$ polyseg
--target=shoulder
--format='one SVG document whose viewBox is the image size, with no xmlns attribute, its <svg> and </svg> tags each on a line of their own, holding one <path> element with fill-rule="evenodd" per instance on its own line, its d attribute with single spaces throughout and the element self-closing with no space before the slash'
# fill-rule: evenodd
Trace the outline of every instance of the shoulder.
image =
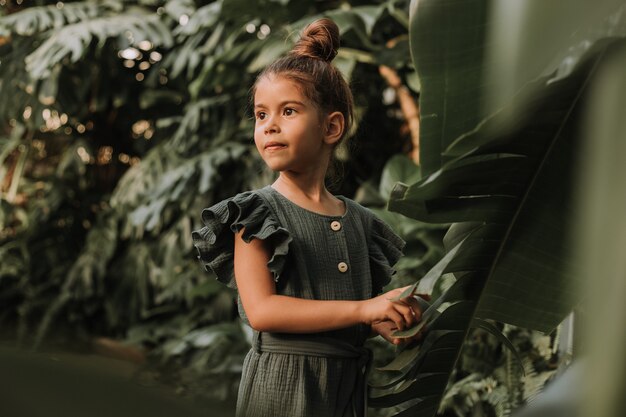
<svg viewBox="0 0 626 417">
<path fill-rule="evenodd" d="M 203 221 L 207 226 L 218 227 L 222 225 L 229 225 L 234 232 L 238 231 L 243 227 L 249 227 L 253 225 L 263 223 L 263 220 L 271 216 L 269 206 L 265 198 L 261 196 L 261 189 L 241 192 L 233 196 L 220 201 L 209 207 L 203 209 L 201 215 Z"/>
<path fill-rule="evenodd" d="M 259 188 L 261 189 L 258 189 L 242 191 L 229 198 L 228 198 L 223 201 L 241 201 L 254 200 L 258 198 L 262 195 L 264 194 L 264 188 Z"/>
<path fill-rule="evenodd" d="M 404 240 L 398 236 L 391 226 L 384 221 L 375 211 L 362 205 L 355 201 L 346 197 L 342 197 L 346 203 L 349 212 L 351 212 L 360 219 L 361 223 L 367 228 L 369 236 L 374 240 L 384 241 L 395 247 L 402 249 L 405 245 Z M 385 210 L 383 209 L 376 209 L 380 212 L 384 214 Z"/>
<path fill-rule="evenodd" d="M 347 212 L 357 217 L 365 224 L 369 225 L 379 217 L 370 209 L 351 199 L 343 196 L 339 196 L 345 203 Z"/>
<path fill-rule="evenodd" d="M 231 206 L 237 206 L 241 208 L 248 206 L 253 206 L 263 204 L 264 199 L 260 197 L 261 189 L 252 190 L 244 191 L 238 193 L 230 197 L 224 199 L 216 203 L 211 206 L 204 209 L 204 211 L 215 211 L 216 208 Z"/>
<path fill-rule="evenodd" d="M 277 280 L 282 271 L 292 238 L 288 230 L 284 228 L 274 216 L 263 198 L 261 190 L 253 190 L 239 193 L 204 209 L 202 213 L 203 226 L 199 229 L 192 232 L 193 245 L 198 249 L 200 259 L 207 270 L 212 270 L 219 280 L 232 288 L 236 288 L 233 272 L 234 264 L 234 233 L 238 233 L 243 230 L 240 238 L 247 243 L 254 239 L 263 240 L 271 242 L 272 256 L 267 266 Z"/>
</svg>

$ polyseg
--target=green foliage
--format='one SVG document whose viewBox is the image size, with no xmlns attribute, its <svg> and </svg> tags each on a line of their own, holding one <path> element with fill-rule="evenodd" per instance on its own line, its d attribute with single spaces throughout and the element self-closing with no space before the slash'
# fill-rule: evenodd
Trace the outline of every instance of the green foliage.
<svg viewBox="0 0 626 417">
<path fill-rule="evenodd" d="M 532 399 L 551 377 L 555 374 L 558 364 L 564 363 L 570 358 L 558 355 L 557 339 L 540 333 L 507 325 L 500 329 L 489 323 L 481 320 L 481 326 L 471 331 L 464 344 L 460 360 L 455 367 L 438 412 L 445 416 L 506 416 L 514 409 Z M 423 223 L 393 212 L 377 209 L 388 196 L 391 189 L 397 182 L 410 183 L 420 180 L 419 168 L 404 156 L 395 156 L 388 161 L 383 170 L 378 191 L 368 182 L 356 194 L 362 203 L 366 203 L 381 216 L 408 242 L 405 255 L 398 264 L 395 286 L 408 285 L 417 277 L 422 277 L 417 288 L 418 293 L 440 295 L 455 281 L 451 273 L 440 279 L 441 273 L 457 251 L 449 251 L 444 258 L 441 238 L 448 226 Z M 399 353 L 387 343 L 374 341 L 369 343 L 375 354 L 376 370 L 371 377 L 372 386 L 384 385 L 388 380 L 383 371 L 393 369 L 393 363 L 404 362 L 411 350 Z M 369 405 L 376 407 L 369 412 L 376 416 L 391 416 L 400 411 L 401 407 L 381 404 L 382 391 L 375 389 Z M 416 247 L 429 247 L 427 251 L 412 251 Z M 508 350 L 505 346 L 506 342 L 511 345 Z"/>
<path fill-rule="evenodd" d="M 198 225 L 200 209 L 241 190 L 261 186 L 271 180 L 271 173 L 263 171 L 251 144 L 251 122 L 246 111 L 249 89 L 257 72 L 290 47 L 298 31 L 317 16 L 329 15 L 339 23 L 343 46 L 335 62 L 355 86 L 359 127 L 355 135 L 357 145 L 342 159 L 347 174 L 339 190 L 371 207 L 407 241 L 406 256 L 398 263 L 396 285 L 408 285 L 423 276 L 418 290 L 432 293 L 436 303 L 422 324 L 431 330 L 423 345 L 398 352 L 378 340 L 373 341 L 380 367 L 393 360 L 401 363 L 408 383 L 387 389 L 387 406 L 402 396 L 409 402 L 376 411 L 381 415 L 439 411 L 445 415 L 504 415 L 536 394 L 563 358 L 554 355 L 555 339 L 507 325 L 502 330 L 506 340 L 472 328 L 476 322 L 498 334 L 499 325 L 485 319 L 525 318 L 544 321 L 544 330 L 553 327 L 569 309 L 569 302 L 555 303 L 551 320 L 543 320 L 545 302 L 536 296 L 518 300 L 540 309 L 539 315 L 521 314 L 509 296 L 507 304 L 485 301 L 507 293 L 491 282 L 528 284 L 527 276 L 550 276 L 553 291 L 571 278 L 560 270 L 564 256 L 535 257 L 515 243 L 551 254 L 567 229 L 566 216 L 545 216 L 550 207 L 560 207 L 568 191 L 559 171 L 549 172 L 545 182 L 537 167 L 559 168 L 564 152 L 544 153 L 548 146 L 577 132 L 577 107 L 566 100 L 577 93 L 602 38 L 619 35 L 620 19 L 597 20 L 606 9 L 601 7 L 589 25 L 594 31 L 573 30 L 581 44 L 562 51 L 557 36 L 546 36 L 540 56 L 558 56 L 544 79 L 533 71 L 545 64 L 528 47 L 506 49 L 526 51 L 515 66 L 529 70 L 518 78 L 498 80 L 495 76 L 507 73 L 485 65 L 486 49 L 486 2 L 423 1 L 411 21 L 404 1 L 333 3 L 282 1 L 113 0 L 65 2 L 61 9 L 52 1 L 1 13 L 0 38 L 0 117 L 4 125 L 0 140 L 0 288 L 2 336 L 29 346 L 88 343 L 94 335 L 121 339 L 148 352 L 147 375 L 155 368 L 186 395 L 224 400 L 235 396 L 242 358 L 250 343 L 235 317 L 234 296 L 198 267 L 189 236 Z M 422 168 L 403 157 L 388 158 L 406 147 L 395 105 L 382 104 L 383 83 L 376 66 L 391 65 L 413 92 L 421 92 Z M 517 358 L 502 346 L 508 339 L 519 351 L 526 376 L 520 374 Z M 448 258 L 440 243 L 449 224 L 465 220 L 478 224 L 455 225 L 447 236 Z M 399 201 L 395 182 L 414 184 Z M 385 210 L 385 203 L 393 193 L 392 204 L 410 217 Z M 409 23 L 412 49 L 419 77 L 409 59 Z M 376 384 L 390 383 L 383 372 L 374 375 Z M 592 49 L 579 46 L 591 38 Z M 498 20 L 507 33 L 512 26 Z M 539 268 L 527 272 L 537 258 Z M 549 294 L 543 286 L 534 293 Z M 554 93 L 563 100 L 552 103 Z"/>
<path fill-rule="evenodd" d="M 448 1 L 436 2 L 414 1 L 412 7 L 412 16 L 410 30 L 412 55 L 422 88 L 420 98 L 420 159 L 424 176 L 432 174 L 446 161 L 445 150 L 457 138 L 475 128 L 486 115 L 483 104 L 485 94 L 482 87 L 487 81 L 483 78 L 484 68 L 485 41 L 488 28 L 485 24 L 490 3 L 483 0 L 470 0 L 459 3 Z M 445 56 L 440 55 L 443 47 L 446 52 Z"/>
<path fill-rule="evenodd" d="M 476 416 L 507 416 L 515 409 L 533 399 L 544 386 L 556 373 L 557 365 L 568 358 L 558 358 L 556 340 L 550 336 L 543 335 L 537 332 L 505 325 L 502 332 L 511 340 L 517 350 L 522 356 L 523 369 L 521 372 L 517 360 L 511 351 L 503 349 L 498 339 L 479 329 L 471 331 L 467 339 L 455 371 L 454 379 L 449 385 L 439 407 L 439 414 L 461 416 L 469 415 Z"/>
<path fill-rule="evenodd" d="M 70 62 L 74 63 L 83 58 L 93 40 L 97 40 L 99 45 L 103 46 L 107 39 L 121 36 L 127 33 L 134 38 L 145 40 L 149 39 L 155 47 L 170 48 L 173 44 L 173 39 L 169 29 L 162 23 L 159 17 L 145 12 L 143 13 L 138 12 L 123 16 L 105 17 L 83 21 L 65 26 L 58 30 L 29 55 L 25 58 L 26 69 L 34 79 L 48 78 L 52 75 L 51 69 L 60 64 L 65 58 L 69 58 Z"/>
<path fill-rule="evenodd" d="M 626 201 L 621 181 L 624 168 L 623 157 L 626 152 L 624 137 L 624 120 L 623 115 L 625 86 L 623 72 L 626 65 L 626 50 L 623 44 L 607 51 L 607 57 L 600 65 L 597 77 L 593 80 L 589 95 L 589 102 L 583 117 L 585 121 L 585 141 L 581 165 L 585 175 L 579 178 L 579 192 L 576 203 L 580 209 L 573 235 L 576 241 L 575 260 L 571 268 L 583 279 L 579 290 L 586 296 L 581 309 L 591 312 L 582 317 L 581 352 L 572 365 L 531 404 L 515 417 L 564 416 L 611 416 L 622 415 L 626 410 L 623 394 L 626 378 L 623 363 L 623 351 L 626 341 L 623 323 L 625 315 L 622 297 L 624 286 L 622 247 L 626 229 L 622 216 Z"/>
<path fill-rule="evenodd" d="M 596 74 L 595 70 L 610 45 L 624 37 L 623 9 L 602 8 L 606 18 L 597 20 L 582 54 L 568 43 L 560 45 L 562 63 L 555 72 L 533 74 L 534 78 L 495 108 L 485 104 L 493 85 L 487 75 L 494 61 L 506 60 L 503 51 L 488 49 L 492 44 L 486 34 L 492 2 L 426 1 L 415 2 L 411 23 L 412 52 L 421 79 L 422 142 L 423 178 L 410 186 L 400 184 L 392 191 L 390 209 L 422 221 L 434 223 L 453 223 L 444 241 L 451 257 L 442 272 L 454 274 L 453 283 L 433 304 L 414 333 L 425 326 L 428 330 L 421 344 L 408 347 L 385 369 L 392 374 L 381 387 L 386 404 L 400 404 L 400 415 L 435 415 L 470 328 L 476 319 L 491 319 L 549 332 L 558 325 L 580 299 L 575 287 L 578 278 L 570 268 L 571 241 L 568 236 L 573 208 L 571 202 L 576 153 L 581 135 L 580 116 L 588 83 Z M 607 21 L 612 27 L 611 33 L 618 38 L 602 38 Z"/>
<path fill-rule="evenodd" d="M 407 2 L 345 3 L 337 10 L 334 3 L 260 0 L 256 2 L 171 0 L 62 2 L 42 1 L 11 9 L 0 18 L 0 119 L 3 127 L 0 136 L 0 299 L 5 307 L 0 318 L 2 337 L 29 347 L 64 346 L 89 347 L 93 337 L 102 336 L 123 340 L 146 351 L 149 365 L 163 372 L 184 393 L 197 397 L 231 399 L 236 390 L 242 356 L 250 345 L 236 318 L 234 295 L 198 266 L 189 233 L 199 225 L 201 209 L 238 192 L 269 183 L 272 174 L 264 171 L 251 142 L 252 122 L 247 114 L 248 92 L 258 71 L 290 47 L 299 29 L 320 15 L 333 15 L 341 27 L 343 47 L 335 62 L 356 85 L 355 92 L 360 125 L 355 135 L 358 145 L 342 159 L 347 174 L 337 192 L 351 196 L 362 183 L 374 182 L 387 159 L 404 148 L 408 138 L 399 131 L 404 121 L 396 116 L 396 103 L 383 103 L 384 80 L 378 75 L 378 64 L 392 65 L 404 79 L 414 72 L 407 51 L 407 28 Z M 435 236 L 416 237 L 413 261 L 400 269 L 404 280 L 428 267 L 440 253 L 441 228 L 434 228 Z M 404 39 L 397 48 L 387 47 L 388 40 Z M 418 255 L 429 252 L 424 265 Z M 407 235 L 420 227 L 406 226 Z"/>
<path fill-rule="evenodd" d="M 420 168 L 407 157 L 403 155 L 396 155 L 388 160 L 382 171 L 380 181 L 376 187 L 374 180 L 367 181 L 358 189 L 355 197 L 357 201 L 366 206 L 393 228 L 396 233 L 406 242 L 403 256 L 395 266 L 396 274 L 389 287 L 406 286 L 415 281 L 415 277 L 422 277 L 441 258 L 443 250 L 442 239 L 448 225 L 433 225 L 417 221 L 400 214 L 388 211 L 386 206 L 392 186 L 397 182 L 409 182 L 420 179 Z M 375 367 L 380 367 L 389 362 L 397 355 L 396 349 L 381 337 L 368 341 L 368 346 L 374 353 Z M 374 416 L 386 417 L 392 415 L 393 409 L 379 407 L 375 400 L 370 399 L 370 408 L 369 413 Z M 370 374 L 370 384 L 374 385 L 381 382 L 381 374 L 375 371 Z"/>
<path fill-rule="evenodd" d="M 437 263 L 443 255 L 442 238 L 448 226 L 447 224 L 435 225 L 422 222 L 412 219 L 401 214 L 388 211 L 386 205 L 393 185 L 398 182 L 410 182 L 418 180 L 420 176 L 419 167 L 404 155 L 396 155 L 387 161 L 382 171 L 379 186 L 374 188 L 371 181 L 364 183 L 357 192 L 356 200 L 365 205 L 388 224 L 406 243 L 403 256 L 395 267 L 397 274 L 392 285 L 396 287 L 407 285 L 415 281 L 415 277 L 423 277 L 433 265 Z M 431 290 L 425 293 L 431 294 Z"/>
<path fill-rule="evenodd" d="M 111 8 L 120 10 L 121 3 L 112 1 L 104 2 L 95 2 L 65 3 L 62 8 L 52 5 L 33 7 L 25 9 L 18 14 L 14 14 L 8 15 L 2 19 L 2 23 L 0 36 L 17 35 L 26 37 L 31 36 L 53 29 L 57 29 L 67 25 L 82 21 L 86 21 L 99 15 L 100 8 Z"/>
<path fill-rule="evenodd" d="M 578 201 L 581 207 L 581 214 L 575 236 L 577 240 L 575 269 L 581 277 L 594 279 L 583 279 L 580 290 L 588 297 L 583 305 L 590 313 L 584 317 L 585 356 L 573 390 L 582 394 L 578 403 L 582 410 L 581 415 L 604 417 L 623 414 L 626 410 L 623 390 L 626 385 L 626 367 L 624 363 L 623 352 L 626 345 L 626 330 L 623 325 L 626 314 L 623 301 L 625 283 L 623 269 L 624 262 L 621 249 L 626 237 L 626 224 L 623 219 L 623 210 L 626 206 L 626 197 L 622 182 L 624 171 L 623 157 L 626 153 L 624 134 L 625 121 L 624 117 L 626 84 L 623 75 L 626 62 L 626 46 L 624 42 L 611 50 L 592 88 L 586 121 L 587 142 L 584 151 L 588 158 L 584 165 L 590 174 L 581 180 L 582 192 Z"/>
</svg>

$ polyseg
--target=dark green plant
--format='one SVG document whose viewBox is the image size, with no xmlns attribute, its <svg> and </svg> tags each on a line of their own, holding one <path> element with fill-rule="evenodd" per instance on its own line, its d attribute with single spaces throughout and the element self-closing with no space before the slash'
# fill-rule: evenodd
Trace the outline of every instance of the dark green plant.
<svg viewBox="0 0 626 417">
<path fill-rule="evenodd" d="M 370 209 L 390 226 L 406 243 L 403 256 L 395 266 L 396 274 L 390 286 L 397 287 L 409 285 L 414 282 L 416 277 L 424 276 L 432 266 L 440 260 L 443 255 L 442 239 L 449 224 L 429 224 L 412 219 L 401 214 L 389 211 L 386 207 L 392 188 L 397 182 L 410 183 L 420 179 L 420 168 L 405 155 L 395 155 L 387 161 L 380 176 L 380 180 L 377 187 L 373 185 L 373 181 L 367 181 L 357 190 L 356 200 Z"/>
<path fill-rule="evenodd" d="M 501 18 L 497 25 L 509 29 L 523 16 L 528 30 L 543 16 L 538 8 L 528 5 L 528 14 L 495 13 L 502 7 L 498 2 L 476 1 L 461 2 L 424 0 L 414 2 L 411 29 L 412 52 L 421 81 L 422 147 L 422 179 L 413 185 L 399 184 L 392 192 L 390 208 L 421 221 L 437 223 L 454 222 L 444 239 L 448 252 L 428 278 L 435 278 L 444 273 L 453 273 L 455 281 L 425 314 L 421 325 L 400 335 L 410 336 L 425 327 L 428 331 L 421 344 L 408 347 L 384 368 L 390 375 L 375 399 L 379 404 L 400 405 L 398 416 L 411 415 L 430 416 L 436 413 L 470 328 L 476 326 L 496 332 L 489 319 L 548 332 L 555 328 L 580 300 L 580 295 L 575 289 L 580 276 L 574 275 L 569 267 L 572 241 L 569 235 L 572 209 L 571 197 L 577 152 L 582 133 L 580 116 L 586 101 L 587 86 L 606 53 L 626 35 L 623 5 L 607 2 L 598 7 L 590 24 L 583 18 L 568 22 L 564 27 L 578 29 L 575 37 L 558 36 L 546 43 L 558 58 L 556 62 L 542 49 L 536 61 L 529 62 L 530 70 L 512 82 L 516 89 L 500 91 L 512 80 L 495 72 L 511 58 L 498 48 L 501 41 L 485 30 L 497 26 L 488 16 Z M 539 26 L 546 33 L 559 31 L 548 25 Z M 562 3 L 556 10 L 569 9 Z"/>
<path fill-rule="evenodd" d="M 558 365 L 569 361 L 567 353 L 562 357 L 556 338 L 508 325 L 502 328 L 503 333 L 508 337 L 519 353 L 519 359 L 508 349 L 504 347 L 501 340 L 482 329 L 473 329 L 466 340 L 460 357 L 439 408 L 439 413 L 445 416 L 505 416 L 528 400 L 534 398 L 544 385 L 555 373 Z M 423 223 L 400 214 L 384 210 L 384 203 L 396 182 L 411 183 L 420 180 L 420 168 L 405 156 L 398 155 L 390 159 L 384 167 L 378 187 L 374 187 L 371 181 L 366 183 L 357 191 L 357 198 L 385 220 L 407 243 L 404 256 L 396 266 L 397 273 L 392 283 L 394 287 L 409 285 L 418 277 L 424 276 L 433 265 L 443 257 L 441 240 L 449 225 Z M 391 361 L 398 353 L 395 348 L 382 340 L 374 339 L 368 343 L 374 351 L 375 366 L 380 367 Z M 437 281 L 429 291 L 435 298 L 447 290 L 455 281 L 449 273 L 445 278 Z M 392 408 L 370 409 L 370 414 L 378 416 L 390 416 L 402 409 Z M 374 373 L 372 380 L 374 384 L 384 382 L 380 373 Z M 520 371 L 519 360 L 523 363 L 524 370 Z"/>
</svg>

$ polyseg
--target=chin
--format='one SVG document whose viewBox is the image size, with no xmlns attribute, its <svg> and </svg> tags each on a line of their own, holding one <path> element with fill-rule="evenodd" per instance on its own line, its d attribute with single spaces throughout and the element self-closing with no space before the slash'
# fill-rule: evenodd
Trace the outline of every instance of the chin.
<svg viewBox="0 0 626 417">
<path fill-rule="evenodd" d="M 267 161 L 266 159 L 265 163 L 267 167 L 271 170 L 275 172 L 278 172 L 283 171 L 287 169 L 287 166 L 284 164 L 279 163 L 274 161 Z"/>
</svg>

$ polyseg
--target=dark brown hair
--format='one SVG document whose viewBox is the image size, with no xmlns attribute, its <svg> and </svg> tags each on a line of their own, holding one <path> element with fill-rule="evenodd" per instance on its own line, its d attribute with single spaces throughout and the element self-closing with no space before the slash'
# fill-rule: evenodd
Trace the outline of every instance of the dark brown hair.
<svg viewBox="0 0 626 417">
<path fill-rule="evenodd" d="M 296 82 L 300 87 L 304 95 L 308 98 L 324 113 L 339 111 L 344 115 L 345 123 L 342 140 L 350 130 L 354 119 L 353 110 L 353 96 L 347 83 L 337 68 L 330 63 L 337 54 L 340 42 L 338 26 L 329 18 L 322 18 L 311 23 L 302 32 L 300 38 L 289 53 L 285 56 L 273 62 L 260 73 L 252 89 L 252 99 L 259 80 L 270 75 L 283 76 Z"/>
</svg>

